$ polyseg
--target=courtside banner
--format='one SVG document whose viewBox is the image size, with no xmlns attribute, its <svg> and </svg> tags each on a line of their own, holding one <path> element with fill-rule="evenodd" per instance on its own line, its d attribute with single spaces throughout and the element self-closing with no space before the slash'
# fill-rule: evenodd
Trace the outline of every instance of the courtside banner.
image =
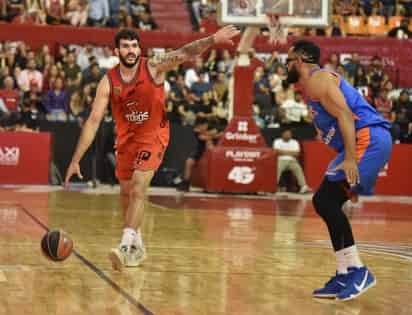
<svg viewBox="0 0 412 315">
<path fill-rule="evenodd" d="M 49 167 L 51 154 L 51 137 L 49 133 L 43 132 L 39 133 L 29 132 L 0 132 L 0 184 L 48 184 Z"/>
</svg>

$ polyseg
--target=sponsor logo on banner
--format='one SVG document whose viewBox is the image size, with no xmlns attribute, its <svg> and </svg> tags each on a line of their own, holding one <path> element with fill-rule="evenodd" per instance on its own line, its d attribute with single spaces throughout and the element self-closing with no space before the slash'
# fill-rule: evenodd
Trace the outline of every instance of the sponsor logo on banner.
<svg viewBox="0 0 412 315">
<path fill-rule="evenodd" d="M 234 181 L 234 182 L 238 184 L 242 184 L 246 185 L 252 183 L 255 178 L 255 176 L 254 169 L 250 167 L 246 166 L 236 166 L 231 169 L 231 170 L 228 175 L 228 180 Z"/>
<path fill-rule="evenodd" d="M 229 140 L 246 141 L 250 143 L 255 143 L 257 142 L 258 134 L 253 134 L 241 133 L 235 132 L 237 133 L 228 132 L 226 134 L 225 132 L 225 137 L 228 141 Z"/>
<path fill-rule="evenodd" d="M 20 151 L 18 147 L 12 147 L 0 146 L 0 165 L 18 165 L 19 161 Z"/>
<path fill-rule="evenodd" d="M 225 152 L 225 157 L 228 158 L 232 159 L 235 161 L 253 161 L 261 157 L 261 152 L 259 151 L 251 151 L 229 150 Z"/>
<path fill-rule="evenodd" d="M 248 130 L 248 121 L 239 121 L 238 124 L 237 130 L 240 132 L 247 132 Z"/>
</svg>

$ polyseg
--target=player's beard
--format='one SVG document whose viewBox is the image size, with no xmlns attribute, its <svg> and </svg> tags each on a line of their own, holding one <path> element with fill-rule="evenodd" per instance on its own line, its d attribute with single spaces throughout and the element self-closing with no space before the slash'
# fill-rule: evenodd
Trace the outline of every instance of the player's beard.
<svg viewBox="0 0 412 315">
<path fill-rule="evenodd" d="M 137 63 L 139 61 L 140 55 L 137 55 L 129 53 L 129 54 L 125 56 L 125 57 L 120 54 L 119 53 L 119 57 L 121 64 L 127 68 L 133 68 Z M 136 58 L 134 62 L 129 62 L 127 61 L 127 57 L 131 55 L 134 56 L 136 56 Z"/>
<path fill-rule="evenodd" d="M 297 67 L 292 67 L 290 71 L 288 71 L 287 80 L 287 81 L 289 84 L 293 84 L 299 81 L 300 75 L 296 68 Z"/>
</svg>

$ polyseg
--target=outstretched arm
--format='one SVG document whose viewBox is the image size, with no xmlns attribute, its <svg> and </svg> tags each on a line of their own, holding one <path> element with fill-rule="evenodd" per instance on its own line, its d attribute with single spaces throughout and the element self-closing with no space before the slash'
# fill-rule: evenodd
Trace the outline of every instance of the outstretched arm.
<svg viewBox="0 0 412 315">
<path fill-rule="evenodd" d="M 96 135 L 97 130 L 104 115 L 109 103 L 110 87 L 109 81 L 107 77 L 108 76 L 104 76 L 97 86 L 96 96 L 92 105 L 92 110 L 82 130 L 81 135 L 71 162 L 67 171 L 65 181 L 65 186 L 67 187 L 69 183 L 71 177 L 76 173 L 80 179 L 83 177 L 81 176 L 79 163 L 84 154 L 92 143 Z"/>
<path fill-rule="evenodd" d="M 155 77 L 174 68 L 178 65 L 192 58 L 197 55 L 201 54 L 210 47 L 215 44 L 233 44 L 231 39 L 240 33 L 234 26 L 229 25 L 222 28 L 213 35 L 194 41 L 178 49 L 162 55 L 158 55 L 152 58 L 149 62 L 149 67 L 153 77 Z"/>
</svg>

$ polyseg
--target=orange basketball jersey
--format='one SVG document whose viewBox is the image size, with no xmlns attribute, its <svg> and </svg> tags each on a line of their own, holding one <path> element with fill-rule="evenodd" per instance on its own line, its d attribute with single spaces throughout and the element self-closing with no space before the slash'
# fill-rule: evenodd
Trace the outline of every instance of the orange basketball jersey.
<svg viewBox="0 0 412 315">
<path fill-rule="evenodd" d="M 148 68 L 148 59 L 141 57 L 134 79 L 130 83 L 126 83 L 121 79 L 119 64 L 108 71 L 108 76 L 111 90 L 110 94 L 112 110 L 117 132 L 116 147 L 119 148 L 125 144 L 131 142 L 147 143 L 157 139 L 166 147 L 169 139 L 169 123 L 166 116 L 164 89 L 163 84 L 156 84 L 151 75 Z"/>
</svg>

